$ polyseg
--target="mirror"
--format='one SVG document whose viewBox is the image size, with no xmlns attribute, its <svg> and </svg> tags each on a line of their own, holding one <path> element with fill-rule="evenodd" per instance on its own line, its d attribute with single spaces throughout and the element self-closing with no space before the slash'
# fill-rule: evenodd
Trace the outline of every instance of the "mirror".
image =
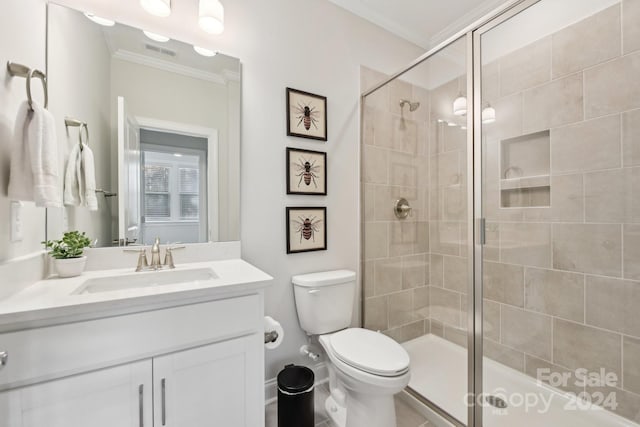
<svg viewBox="0 0 640 427">
<path fill-rule="evenodd" d="M 109 22 L 73 9 L 50 3 L 48 7 L 47 66 L 51 112 L 55 118 L 64 182 L 65 208 L 49 209 L 47 215 L 47 237 L 56 239 L 69 229 L 83 231 L 100 246 L 151 244 L 157 236 L 164 243 L 189 243 L 239 240 L 241 65 L 237 58 L 197 48 L 192 45 L 117 23 Z M 89 154 L 93 155 L 95 186 L 91 182 L 91 170 Z"/>
</svg>

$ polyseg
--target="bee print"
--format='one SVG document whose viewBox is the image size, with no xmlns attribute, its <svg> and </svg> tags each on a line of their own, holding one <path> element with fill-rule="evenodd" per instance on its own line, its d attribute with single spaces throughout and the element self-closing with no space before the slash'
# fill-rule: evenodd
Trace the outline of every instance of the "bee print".
<svg viewBox="0 0 640 427">
<path fill-rule="evenodd" d="M 317 125 L 319 112 L 316 108 L 311 106 L 311 104 L 304 105 L 299 102 L 295 108 L 296 119 L 299 119 L 297 126 L 298 127 L 302 124 L 307 131 L 309 131 L 312 124 L 315 129 L 318 129 Z"/>
<path fill-rule="evenodd" d="M 298 187 L 304 182 L 308 187 L 312 181 L 316 189 L 317 185 L 316 179 L 319 179 L 319 172 L 320 166 L 316 164 L 316 160 L 311 162 L 303 157 L 300 157 L 295 165 L 298 173 L 294 176 L 301 177 L 298 183 Z"/>
<path fill-rule="evenodd" d="M 318 217 L 307 218 L 303 218 L 299 216 L 297 220 L 292 220 L 296 225 L 296 233 L 300 233 L 300 242 L 301 244 L 303 237 L 306 241 L 312 239 L 315 243 L 315 233 L 319 232 L 319 224 L 323 221 L 315 218 Z"/>
</svg>

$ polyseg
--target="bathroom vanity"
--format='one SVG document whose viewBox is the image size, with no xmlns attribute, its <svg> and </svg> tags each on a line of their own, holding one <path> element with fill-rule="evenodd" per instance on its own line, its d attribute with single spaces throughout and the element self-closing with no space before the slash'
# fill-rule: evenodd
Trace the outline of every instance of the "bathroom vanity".
<svg viewBox="0 0 640 427">
<path fill-rule="evenodd" d="M 95 175 L 97 207 L 66 198 L 64 207 L 47 208 L 45 235 L 25 235 L 37 249 L 39 241 L 59 238 L 70 229 L 85 232 L 92 242 L 85 273 L 77 278 L 40 280 L 53 272 L 45 267 L 47 256 L 37 252 L 0 268 L 0 427 L 107 427 L 194 426 L 255 427 L 264 425 L 264 289 L 272 278 L 240 258 L 240 154 L 241 74 L 240 59 L 223 54 L 205 55 L 184 41 L 152 39 L 143 29 L 97 19 L 93 14 L 46 2 L 46 68 L 40 67 L 50 102 L 49 111 L 54 118 L 60 176 L 66 189 L 77 187 L 73 180 L 66 180 L 72 150 L 90 150 L 95 160 Z M 176 269 L 134 272 L 139 250 L 155 241 L 175 250 Z M 11 2 L 7 14 L 12 20 L 34 15 L 44 4 Z M 28 68 L 39 66 L 37 61 L 27 61 Z M 22 60 L 22 54 L 2 60 Z M 8 96 L 12 108 L 19 100 Z M 23 80 L 10 82 L 23 88 Z"/>
<path fill-rule="evenodd" d="M 195 426 L 214 425 L 254 427 L 264 424 L 264 364 L 263 289 L 272 278 L 239 258 L 219 261 L 185 264 L 172 271 L 132 273 L 132 268 L 88 272 L 78 278 L 46 280 L 30 285 L 0 303 L 0 354 L 6 355 L 0 370 L 0 427 L 45 426 L 83 427 L 114 426 Z M 146 280 L 132 281 L 130 277 L 135 274 Z M 127 277 L 132 286 L 120 286 Z"/>
</svg>

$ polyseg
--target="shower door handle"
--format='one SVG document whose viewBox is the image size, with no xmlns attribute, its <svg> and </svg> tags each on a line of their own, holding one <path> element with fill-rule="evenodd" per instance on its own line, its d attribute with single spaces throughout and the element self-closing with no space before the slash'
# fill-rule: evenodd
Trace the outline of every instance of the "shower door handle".
<svg viewBox="0 0 640 427">
<path fill-rule="evenodd" d="M 166 379 L 162 377 L 161 382 L 161 420 L 162 426 L 166 426 Z"/>
<path fill-rule="evenodd" d="M 478 240 L 480 245 L 485 245 L 486 243 L 486 220 L 484 217 L 478 219 L 477 222 L 478 236 Z"/>
</svg>

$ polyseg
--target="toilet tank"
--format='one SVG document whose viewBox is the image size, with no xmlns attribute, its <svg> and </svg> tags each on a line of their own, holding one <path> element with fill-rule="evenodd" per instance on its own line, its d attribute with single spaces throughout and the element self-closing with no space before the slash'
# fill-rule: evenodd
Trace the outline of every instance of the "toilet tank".
<svg viewBox="0 0 640 427">
<path fill-rule="evenodd" d="M 320 335 L 340 330 L 349 327 L 351 323 L 356 287 L 356 273 L 348 270 L 335 270 L 294 276 L 292 280 L 294 287 L 295 300 L 300 326 L 309 335 Z"/>
</svg>

